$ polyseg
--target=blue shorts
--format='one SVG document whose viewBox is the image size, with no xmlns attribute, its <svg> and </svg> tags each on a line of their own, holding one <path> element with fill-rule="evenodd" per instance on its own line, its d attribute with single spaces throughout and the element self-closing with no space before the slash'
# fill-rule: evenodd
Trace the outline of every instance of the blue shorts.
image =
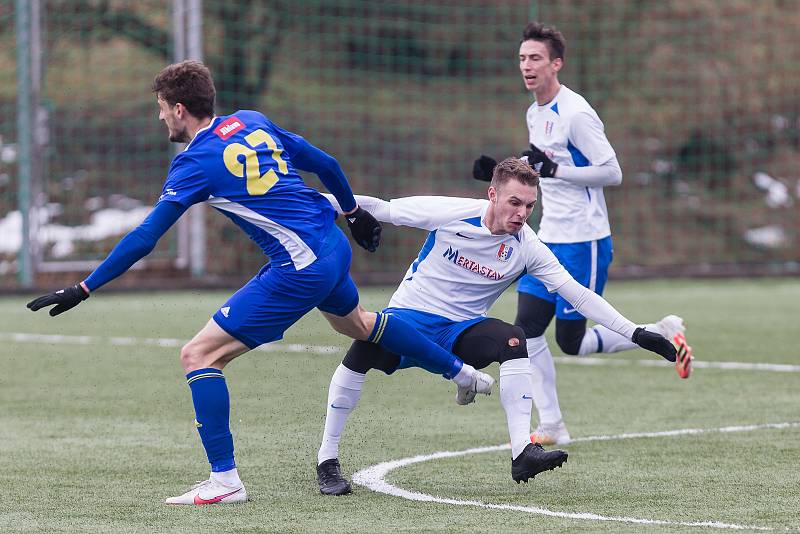
<svg viewBox="0 0 800 534">
<path fill-rule="evenodd" d="M 451 353 L 458 338 L 466 329 L 486 319 L 486 316 L 463 321 L 454 321 L 435 314 L 410 309 L 386 308 L 381 313 L 395 316 L 409 324 L 429 340 Z M 394 370 L 414 367 L 422 367 L 412 355 L 401 355 L 399 366 Z"/>
<path fill-rule="evenodd" d="M 352 252 L 347 239 L 338 227 L 333 226 L 315 262 L 298 272 L 291 264 L 287 267 L 274 266 L 270 263 L 264 266 L 257 275 L 235 293 L 213 316 L 214 321 L 230 335 L 252 349 L 262 344 L 282 339 L 284 332 L 299 319 L 314 308 L 339 316 L 345 316 L 357 307 L 358 301 L 357 289 L 349 274 Z"/>
<path fill-rule="evenodd" d="M 559 261 L 578 282 L 599 295 L 602 295 L 608 276 L 608 270 L 613 258 L 613 249 L 611 236 L 599 240 L 576 243 L 561 244 L 545 243 L 551 250 Z M 576 320 L 586 319 L 574 309 L 571 304 L 555 293 L 549 293 L 543 284 L 537 279 L 530 275 L 526 275 L 520 279 L 518 287 L 519 292 L 527 293 L 549 302 L 554 302 L 556 307 L 556 314 L 557 319 Z"/>
</svg>

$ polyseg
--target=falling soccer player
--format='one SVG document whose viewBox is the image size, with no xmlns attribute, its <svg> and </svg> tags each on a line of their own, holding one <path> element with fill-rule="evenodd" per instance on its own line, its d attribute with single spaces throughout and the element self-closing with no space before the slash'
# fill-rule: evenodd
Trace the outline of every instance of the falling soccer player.
<svg viewBox="0 0 800 534">
<path fill-rule="evenodd" d="M 601 297 L 576 281 L 526 223 L 537 199 L 538 174 L 525 162 L 516 158 L 508 158 L 495 166 L 487 200 L 430 196 L 394 199 L 389 201 L 357 195 L 357 202 L 380 221 L 428 230 L 429 234 L 417 258 L 409 268 L 383 314 L 400 318 L 412 324 L 429 338 L 477 369 L 495 362 L 500 364 L 500 399 L 505 412 L 511 443 L 513 481 L 525 481 L 539 473 L 560 466 L 567 458 L 567 453 L 560 450 L 547 451 L 531 440 L 530 423 L 533 392 L 532 374 L 522 329 L 485 315 L 505 289 L 526 273 L 540 281 L 550 292 L 557 294 L 581 313 L 637 345 L 657 353 L 670 361 L 676 361 L 676 347 L 659 333 L 648 331 L 625 318 Z M 403 368 L 421 365 L 413 355 L 355 341 L 331 379 L 323 439 L 318 453 L 317 478 L 322 494 L 339 495 L 351 492 L 350 484 L 342 474 L 338 459 L 340 438 L 346 422 L 359 400 L 366 373 L 373 368 L 388 374 Z M 457 397 L 458 404 L 466 404 L 472 399 Z"/>
</svg>

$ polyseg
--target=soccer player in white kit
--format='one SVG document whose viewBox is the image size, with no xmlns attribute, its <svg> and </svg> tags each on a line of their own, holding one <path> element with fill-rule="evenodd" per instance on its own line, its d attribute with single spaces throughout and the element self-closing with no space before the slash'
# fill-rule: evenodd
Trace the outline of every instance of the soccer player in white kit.
<svg viewBox="0 0 800 534">
<path fill-rule="evenodd" d="M 610 226 L 602 187 L 621 185 L 622 174 L 616 155 L 604 132 L 604 125 L 595 111 L 583 97 L 558 81 L 558 74 L 564 63 L 565 43 L 562 34 L 553 28 L 532 21 L 524 29 L 519 51 L 519 64 L 525 87 L 536 96 L 526 115 L 531 149 L 522 154 L 540 171 L 542 214 L 538 235 L 575 279 L 598 295 L 602 295 L 613 253 Z M 585 316 L 561 296 L 549 292 L 547 287 L 534 277 L 524 276 L 518 286 L 518 312 L 515 324 L 525 329 L 528 353 L 534 370 L 534 399 L 539 415 L 539 424 L 532 438 L 544 444 L 567 444 L 570 439 L 558 402 L 555 367 L 544 333 L 552 318 L 556 316 L 556 341 L 563 352 L 570 355 L 584 355 L 592 353 L 611 353 L 638 347 L 630 339 L 601 325 L 587 328 Z M 691 350 L 686 343 L 682 318 L 670 315 L 648 327 L 674 342 L 679 349 L 676 368 L 681 378 L 688 378 L 691 368 Z M 478 179 L 489 179 L 494 160 L 482 155 L 475 163 L 474 176 Z"/>
<path fill-rule="evenodd" d="M 519 482 L 561 465 L 568 455 L 563 451 L 544 451 L 540 444 L 531 442 L 530 427 L 533 389 L 532 374 L 522 329 L 485 316 L 501 293 L 526 272 L 582 313 L 624 338 L 674 361 L 676 348 L 660 334 L 646 331 L 621 315 L 601 297 L 576 281 L 526 223 L 536 202 L 538 175 L 526 162 L 510 157 L 495 167 L 487 200 L 429 196 L 394 199 L 389 202 L 356 194 L 357 204 L 381 221 L 428 230 L 429 234 L 417 258 L 411 265 L 383 314 L 397 317 L 412 325 L 425 336 L 476 368 L 483 368 L 493 362 L 500 363 L 500 399 L 506 415 L 512 450 L 512 478 Z M 359 400 L 366 373 L 371 369 L 378 369 L 388 374 L 403 368 L 421 366 L 412 354 L 395 354 L 369 343 L 355 342 L 331 379 L 323 440 L 318 453 L 317 476 L 321 493 L 329 495 L 341 495 L 350 491 L 350 485 L 342 475 L 338 459 L 340 438 L 347 419 Z M 457 404 L 468 404 L 474 397 L 457 396 Z M 334 197 L 326 195 L 336 207 Z"/>
</svg>

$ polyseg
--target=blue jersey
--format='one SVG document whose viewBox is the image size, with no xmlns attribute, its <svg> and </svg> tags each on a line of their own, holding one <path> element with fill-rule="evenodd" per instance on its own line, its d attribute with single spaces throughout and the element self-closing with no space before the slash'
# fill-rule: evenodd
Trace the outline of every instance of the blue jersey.
<svg viewBox="0 0 800 534">
<path fill-rule="evenodd" d="M 174 157 L 159 202 L 175 202 L 185 207 L 205 201 L 228 217 L 248 234 L 272 260 L 273 265 L 294 265 L 295 270 L 301 270 L 315 261 L 333 224 L 336 214 L 330 203 L 315 190 L 305 185 L 292 162 L 293 157 L 309 146 L 302 137 L 283 130 L 258 111 L 240 110 L 232 115 L 215 117 L 207 128 L 200 130 L 184 151 Z"/>
</svg>

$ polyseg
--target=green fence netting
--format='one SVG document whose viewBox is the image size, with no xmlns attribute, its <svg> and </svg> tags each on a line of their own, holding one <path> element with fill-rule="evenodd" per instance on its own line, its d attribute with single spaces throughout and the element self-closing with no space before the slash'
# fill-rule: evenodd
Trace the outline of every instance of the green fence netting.
<svg viewBox="0 0 800 534">
<path fill-rule="evenodd" d="M 623 185 L 605 189 L 616 247 L 612 274 L 797 272 L 800 261 L 800 99 L 799 0 L 689 0 L 451 1 L 229 1 L 203 3 L 201 37 L 204 60 L 215 74 L 220 114 L 247 107 L 261 110 L 279 125 L 300 134 L 337 157 L 357 192 L 387 198 L 418 194 L 482 196 L 485 188 L 470 178 L 472 160 L 482 153 L 502 156 L 518 153 L 528 146 L 524 115 L 532 97 L 523 90 L 517 62 L 519 40 L 524 23 L 535 18 L 560 28 L 567 40 L 566 63 L 559 80 L 584 95 L 600 114 L 623 169 Z M 154 74 L 174 57 L 173 1 L 41 0 L 43 82 L 40 106 L 46 111 L 47 146 L 34 154 L 44 167 L 42 188 L 32 203 L 40 222 L 41 261 L 51 266 L 36 275 L 38 283 L 59 264 L 100 259 L 155 201 L 172 154 L 149 87 Z M 18 284 L 13 229 L 18 227 L 18 172 L 13 153 L 17 137 L 15 2 L 0 0 L 0 231 L 0 285 L 10 288 Z M 209 212 L 205 219 L 206 259 L 200 281 L 247 278 L 264 260 L 259 251 L 225 218 Z M 422 233 L 387 227 L 385 245 L 374 255 L 355 251 L 354 270 L 364 279 L 393 282 L 420 250 Z M 162 275 L 184 276 L 178 233 L 173 231 L 147 266 Z"/>
</svg>

